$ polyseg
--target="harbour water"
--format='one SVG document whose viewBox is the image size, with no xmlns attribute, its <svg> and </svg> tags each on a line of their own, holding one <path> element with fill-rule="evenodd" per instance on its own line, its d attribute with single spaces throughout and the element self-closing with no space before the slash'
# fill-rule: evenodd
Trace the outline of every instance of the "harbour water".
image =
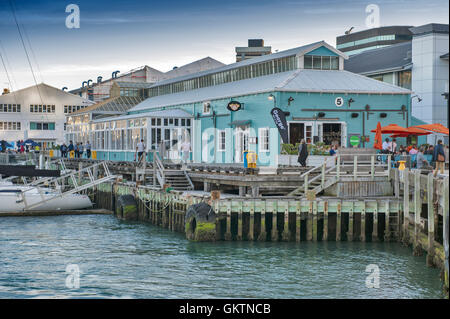
<svg viewBox="0 0 450 319">
<path fill-rule="evenodd" d="M 256 242 L 229 242 L 201 243 L 189 242 L 181 234 L 140 222 L 125 222 L 108 215 L 90 215 L 86 216 L 18 217 L 0 218 L 0 298 L 378 298 L 444 298 L 438 270 L 426 266 L 424 257 L 413 257 L 411 249 L 396 243 L 321 242 L 284 243 Z M 366 266 L 376 264 L 379 269 L 379 288 L 367 288 L 366 283 Z M 79 270 L 79 288 L 67 288 L 67 265 L 75 265 Z"/>
</svg>

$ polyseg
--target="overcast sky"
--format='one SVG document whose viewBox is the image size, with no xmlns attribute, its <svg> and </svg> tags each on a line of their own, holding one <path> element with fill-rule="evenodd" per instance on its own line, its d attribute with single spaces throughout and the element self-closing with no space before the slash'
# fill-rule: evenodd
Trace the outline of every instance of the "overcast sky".
<svg viewBox="0 0 450 319">
<path fill-rule="evenodd" d="M 33 85 L 34 81 L 10 6 L 10 1 L 14 3 L 17 17 L 31 61 L 37 82 L 43 82 L 59 88 L 66 86 L 70 89 L 80 87 L 83 80 L 95 79 L 100 75 L 105 79 L 111 77 L 111 72 L 119 70 L 123 73 L 134 68 L 147 65 L 164 72 L 193 61 L 208 56 L 227 64 L 235 62 L 235 46 L 246 46 L 248 38 L 263 38 L 266 45 L 272 46 L 272 51 L 283 50 L 322 40 L 334 46 L 336 37 L 353 26 L 355 32 L 366 29 L 366 6 L 373 3 L 380 7 L 380 25 L 420 25 L 430 23 L 449 23 L 449 0 L 387 0 L 375 1 L 345 0 L 334 1 L 326 0 L 231 0 L 142 1 L 46 0 L 37 1 L 17 0 L 0 0 L 0 50 L 14 90 Z M 65 22 L 69 13 L 65 13 L 66 5 L 76 3 L 80 9 L 80 28 L 68 29 Z M 5 69 L 0 60 L 0 87 L 10 87 Z"/>
</svg>

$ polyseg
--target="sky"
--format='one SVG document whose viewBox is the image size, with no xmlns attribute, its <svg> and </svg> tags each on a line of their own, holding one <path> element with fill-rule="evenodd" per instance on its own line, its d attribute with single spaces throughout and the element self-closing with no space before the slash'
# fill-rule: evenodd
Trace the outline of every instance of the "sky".
<svg viewBox="0 0 450 319">
<path fill-rule="evenodd" d="M 235 46 L 246 46 L 249 38 L 263 38 L 266 46 L 272 46 L 272 53 L 323 40 L 335 47 L 337 37 L 353 26 L 353 32 L 366 30 L 366 7 L 370 4 L 376 4 L 380 10 L 380 26 L 399 25 L 417 26 L 429 23 L 449 23 L 449 0 L 337 0 L 221 0 L 154 1 L 72 0 L 0 0 L 0 54 L 0 80 L 1 88 L 20 89 L 41 82 L 60 88 L 67 86 L 69 90 L 80 87 L 83 81 L 101 76 L 105 79 L 110 78 L 113 71 L 120 70 L 122 74 L 132 69 L 147 65 L 163 72 L 208 56 L 227 64 L 235 62 Z M 70 4 L 77 4 L 80 10 L 80 28 L 66 28 L 66 7 Z M 23 46 L 10 4 L 13 5 L 26 50 Z"/>
</svg>

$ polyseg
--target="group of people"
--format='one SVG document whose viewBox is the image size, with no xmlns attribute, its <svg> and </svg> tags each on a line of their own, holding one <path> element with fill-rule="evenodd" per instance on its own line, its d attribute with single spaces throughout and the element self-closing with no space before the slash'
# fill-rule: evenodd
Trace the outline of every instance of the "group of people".
<svg viewBox="0 0 450 319">
<path fill-rule="evenodd" d="M 382 145 L 382 153 L 387 154 L 391 154 L 392 156 L 401 155 L 416 155 L 415 168 L 422 169 L 434 165 L 433 175 L 436 176 L 439 170 L 442 175 L 444 173 L 445 163 L 449 157 L 449 150 L 448 145 L 444 146 L 442 140 L 438 140 L 436 146 L 428 145 L 430 146 L 425 146 L 417 147 L 416 143 L 409 146 L 405 146 L 401 145 L 397 148 L 396 138 L 389 142 L 389 138 L 386 138 Z M 432 155 L 431 163 L 426 159 L 425 155 Z"/>
<path fill-rule="evenodd" d="M 22 154 L 26 152 L 28 153 L 29 151 L 29 145 L 26 145 L 23 140 L 18 140 L 16 143 L 16 148 L 17 146 L 16 152 Z"/>
<path fill-rule="evenodd" d="M 77 142 L 75 145 L 71 139 L 68 146 L 64 143 L 63 144 L 60 148 L 62 158 L 63 157 L 70 157 L 70 154 L 73 150 L 74 154 L 74 158 L 82 158 L 84 154 L 85 149 L 86 151 L 86 158 L 91 158 L 91 145 L 89 141 L 88 141 L 84 146 L 82 142 Z"/>
</svg>

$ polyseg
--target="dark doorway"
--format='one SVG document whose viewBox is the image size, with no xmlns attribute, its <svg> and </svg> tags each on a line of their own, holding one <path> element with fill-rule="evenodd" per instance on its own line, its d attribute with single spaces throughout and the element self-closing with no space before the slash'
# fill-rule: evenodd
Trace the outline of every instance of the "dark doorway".
<svg viewBox="0 0 450 319">
<path fill-rule="evenodd" d="M 326 145 L 330 145 L 335 144 L 340 145 L 341 143 L 341 124 L 337 123 L 324 123 L 323 126 L 323 141 Z"/>
<path fill-rule="evenodd" d="M 290 123 L 289 126 L 289 138 L 290 144 L 296 145 L 294 144 L 299 143 L 304 137 L 304 124 L 302 123 Z"/>
</svg>

